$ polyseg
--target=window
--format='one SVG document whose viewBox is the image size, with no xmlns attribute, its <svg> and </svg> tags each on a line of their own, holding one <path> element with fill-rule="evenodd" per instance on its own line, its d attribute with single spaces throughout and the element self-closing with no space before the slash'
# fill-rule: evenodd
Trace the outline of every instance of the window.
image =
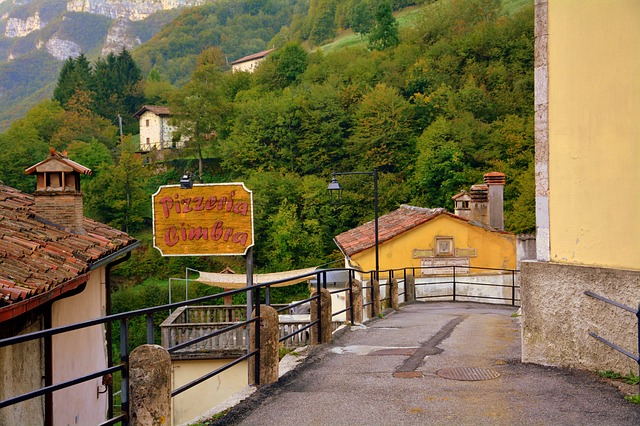
<svg viewBox="0 0 640 426">
<path fill-rule="evenodd" d="M 150 123 L 149 119 L 146 119 L 146 127 L 149 127 Z"/>
</svg>

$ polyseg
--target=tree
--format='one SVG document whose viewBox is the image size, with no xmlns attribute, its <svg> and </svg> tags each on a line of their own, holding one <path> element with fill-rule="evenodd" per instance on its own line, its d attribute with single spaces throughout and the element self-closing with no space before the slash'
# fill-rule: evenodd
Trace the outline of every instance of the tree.
<svg viewBox="0 0 640 426">
<path fill-rule="evenodd" d="M 93 113 L 91 106 L 90 93 L 77 91 L 67 104 L 67 108 L 62 118 L 62 124 L 58 130 L 52 135 L 50 142 L 52 146 L 59 150 L 65 150 L 70 143 L 77 141 L 90 142 L 96 140 L 103 144 L 109 149 L 114 150 L 117 139 L 118 128 L 110 123 L 110 121 Z"/>
<path fill-rule="evenodd" d="M 379 4 L 377 5 L 375 15 L 375 21 L 369 34 L 369 47 L 373 50 L 383 50 L 388 48 L 397 46 L 399 43 L 398 24 L 393 14 L 391 3 L 387 0 L 381 0 Z"/>
<path fill-rule="evenodd" d="M 64 62 L 59 74 L 58 81 L 53 93 L 53 99 L 57 101 L 61 106 L 66 107 L 67 104 L 77 91 L 88 91 L 92 83 L 92 74 L 90 65 L 83 53 L 75 59 L 70 57 Z"/>
<path fill-rule="evenodd" d="M 218 139 L 226 134 L 227 130 L 226 121 L 231 119 L 231 101 L 225 97 L 226 76 L 224 72 L 224 56 L 219 48 L 211 48 L 202 52 L 198 59 L 198 65 L 191 79 L 176 96 L 172 99 L 170 107 L 173 115 L 173 119 L 181 136 L 187 138 L 187 148 L 192 150 L 196 153 L 199 163 L 198 172 L 201 177 L 204 172 L 203 166 L 204 152 L 205 148 L 215 145 Z"/>
<path fill-rule="evenodd" d="M 104 58 L 100 59 L 95 63 L 91 88 L 93 92 L 94 112 L 111 121 L 115 121 L 119 115 L 122 117 L 125 133 L 137 133 L 137 120 L 131 116 L 143 105 L 144 97 L 141 72 L 127 50 L 123 49 L 118 55 L 110 53 Z"/>
<path fill-rule="evenodd" d="M 379 84 L 368 92 L 363 98 L 355 113 L 355 124 L 352 128 L 352 135 L 348 141 L 348 152 L 358 165 L 367 169 L 374 167 L 387 171 L 399 172 L 407 167 L 411 161 L 413 154 L 413 139 L 410 121 L 411 117 L 411 105 L 402 97 L 397 89 L 389 87 L 383 84 Z"/>
<path fill-rule="evenodd" d="M 370 33 L 374 23 L 374 1 L 362 1 L 354 0 L 348 13 L 349 15 L 348 22 L 351 29 L 358 34 L 363 35 Z"/>
<path fill-rule="evenodd" d="M 123 149 L 116 165 L 105 165 L 98 175 L 89 183 L 87 193 L 87 211 L 93 217 L 128 233 L 137 231 L 143 226 L 145 218 L 149 218 L 151 214 L 150 196 L 146 190 L 148 186 L 149 174 L 139 157 L 129 150 Z"/>
</svg>

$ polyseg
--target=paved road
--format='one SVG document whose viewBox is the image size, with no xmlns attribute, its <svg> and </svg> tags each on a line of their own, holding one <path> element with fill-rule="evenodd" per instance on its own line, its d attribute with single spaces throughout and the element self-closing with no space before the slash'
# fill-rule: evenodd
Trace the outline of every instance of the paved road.
<svg viewBox="0 0 640 426">
<path fill-rule="evenodd" d="M 333 344 L 320 346 L 295 370 L 282 378 L 278 384 L 262 387 L 249 398 L 232 409 L 227 416 L 211 424 L 259 425 L 525 425 L 640 425 L 640 406 L 627 403 L 616 389 L 590 373 L 530 365 L 520 363 L 520 325 L 514 308 L 467 303 L 413 303 L 382 319 L 369 323 L 366 329 L 347 331 L 335 340 Z M 485 380 L 459 380 L 473 378 Z"/>
</svg>

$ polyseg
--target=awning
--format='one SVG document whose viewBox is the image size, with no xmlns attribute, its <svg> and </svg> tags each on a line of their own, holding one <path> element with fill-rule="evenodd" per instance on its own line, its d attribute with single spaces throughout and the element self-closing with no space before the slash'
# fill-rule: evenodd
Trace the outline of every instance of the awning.
<svg viewBox="0 0 640 426">
<path fill-rule="evenodd" d="M 288 286 L 313 279 L 316 275 L 310 275 L 300 278 L 294 278 L 304 275 L 316 272 L 316 267 L 282 272 L 262 274 L 254 274 L 253 278 L 254 284 L 261 284 L 269 282 L 287 280 L 271 286 L 278 287 Z M 194 280 L 208 285 L 220 287 L 224 289 L 236 289 L 246 287 L 246 274 L 237 274 L 221 273 L 203 272 L 199 271 L 200 277 Z"/>
</svg>

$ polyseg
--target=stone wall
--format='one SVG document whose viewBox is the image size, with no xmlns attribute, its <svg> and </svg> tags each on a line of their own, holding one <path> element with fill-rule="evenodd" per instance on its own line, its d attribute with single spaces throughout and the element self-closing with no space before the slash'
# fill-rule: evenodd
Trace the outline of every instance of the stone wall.
<svg viewBox="0 0 640 426">
<path fill-rule="evenodd" d="M 521 294 L 522 300 L 522 362 L 587 369 L 595 371 L 610 370 L 625 374 L 632 370 L 637 375 L 637 363 L 587 334 L 592 331 L 613 343 L 637 355 L 638 344 L 637 321 L 634 314 L 585 295 L 584 291 L 588 290 L 635 309 L 640 301 L 640 271 L 634 271 L 540 262 L 523 262 L 521 274 L 522 282 Z"/>
</svg>

